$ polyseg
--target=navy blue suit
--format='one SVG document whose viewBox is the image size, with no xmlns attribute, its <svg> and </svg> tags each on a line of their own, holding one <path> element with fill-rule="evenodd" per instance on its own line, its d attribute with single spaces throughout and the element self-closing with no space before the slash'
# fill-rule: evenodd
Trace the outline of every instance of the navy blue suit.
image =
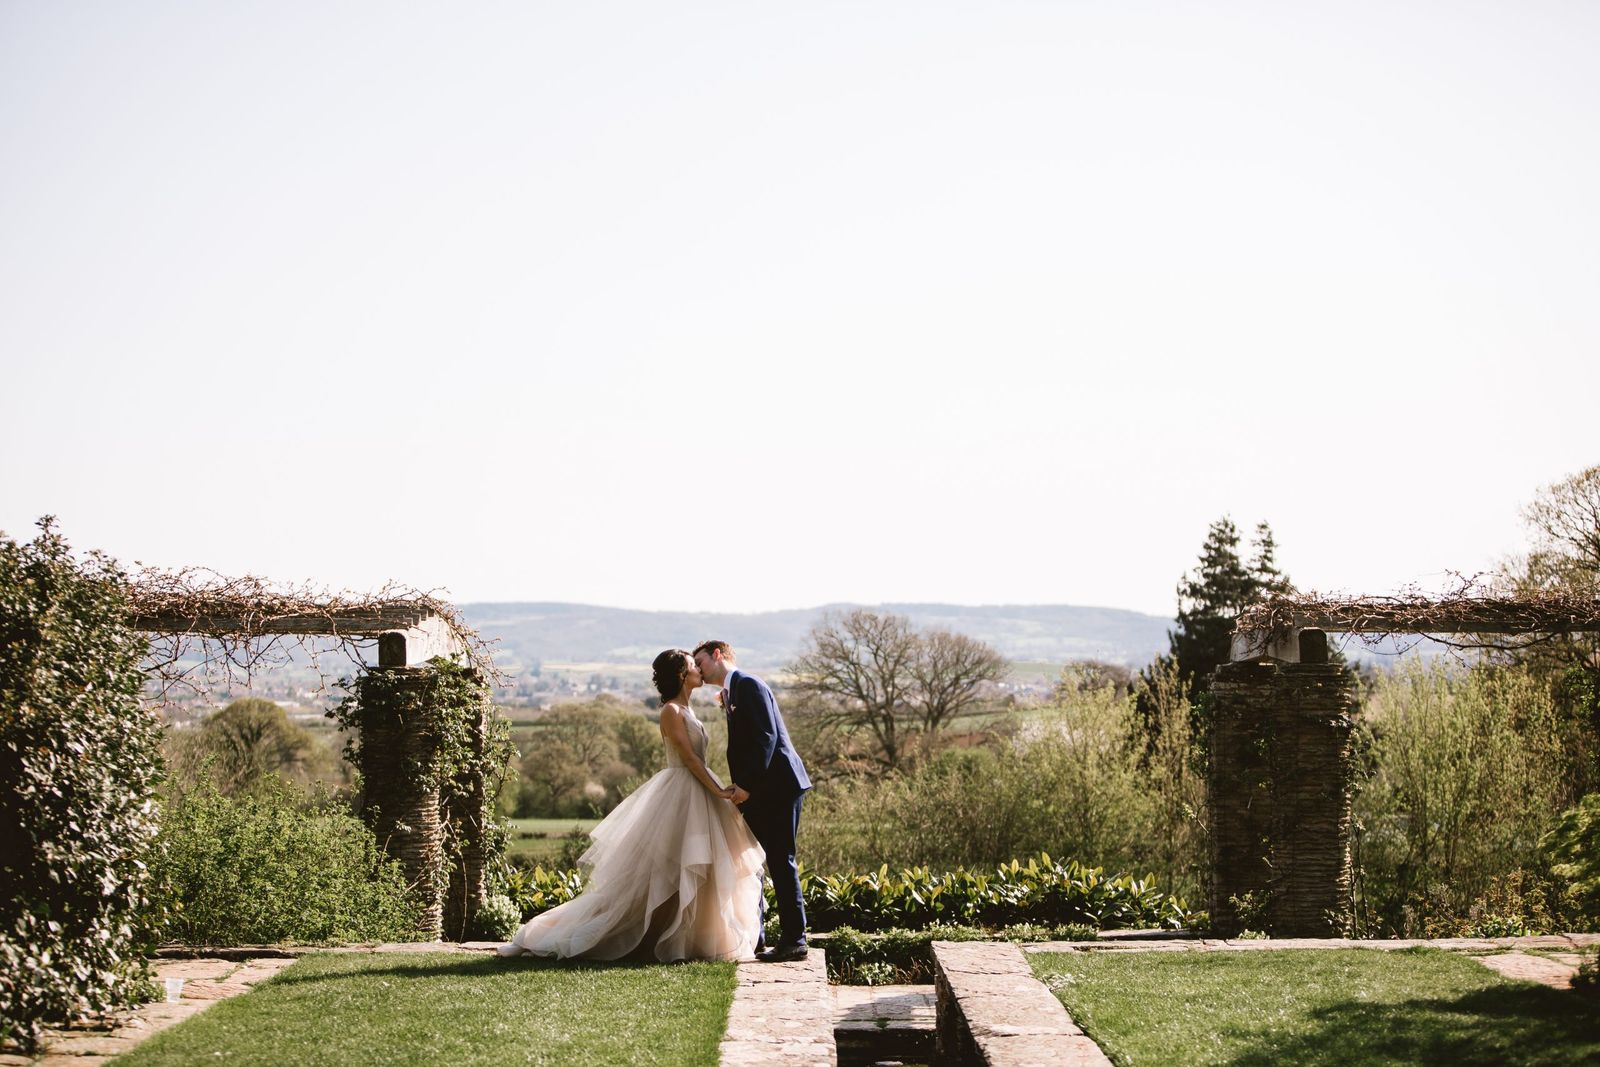
<svg viewBox="0 0 1600 1067">
<path fill-rule="evenodd" d="M 733 783 L 751 794 L 740 809 L 750 829 L 766 853 L 767 868 L 773 884 L 781 926 L 780 946 L 804 944 L 806 925 L 796 860 L 796 837 L 804 793 L 813 785 L 791 741 L 771 688 L 754 676 L 734 669 L 727 677 L 728 763 Z"/>
</svg>

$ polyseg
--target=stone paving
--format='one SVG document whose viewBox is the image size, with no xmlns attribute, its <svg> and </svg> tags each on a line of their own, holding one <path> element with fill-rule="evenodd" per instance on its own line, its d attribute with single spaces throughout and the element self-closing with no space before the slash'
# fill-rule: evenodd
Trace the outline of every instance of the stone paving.
<svg viewBox="0 0 1600 1067">
<path fill-rule="evenodd" d="M 726 1033 L 719 1052 L 722 1067 L 766 1067 L 770 1065 L 792 1065 L 803 1067 L 836 1067 L 837 1053 L 834 1036 L 833 1001 L 829 991 L 824 950 L 813 947 L 805 960 L 779 964 L 744 962 L 737 968 L 737 981 Z"/>
<path fill-rule="evenodd" d="M 158 1001 L 127 1012 L 116 1013 L 101 1021 L 46 1032 L 43 1051 L 38 1056 L 0 1055 L 0 1067 L 97 1067 L 117 1055 L 126 1052 L 150 1036 L 195 1015 L 220 1000 L 241 994 L 295 962 L 295 957 L 285 952 L 268 957 L 159 959 L 153 967 L 157 985 L 164 987 L 168 979 L 183 981 L 177 1001 Z"/>
</svg>

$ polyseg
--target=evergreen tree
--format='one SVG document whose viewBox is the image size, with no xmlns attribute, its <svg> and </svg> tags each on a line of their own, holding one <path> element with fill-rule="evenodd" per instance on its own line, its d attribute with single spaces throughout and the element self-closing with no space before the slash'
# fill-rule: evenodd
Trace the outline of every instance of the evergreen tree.
<svg viewBox="0 0 1600 1067">
<path fill-rule="evenodd" d="M 1277 565 L 1275 540 L 1268 522 L 1258 523 L 1252 543 L 1253 552 L 1248 565 L 1240 556 L 1240 533 L 1231 519 L 1225 516 L 1211 524 L 1195 569 L 1179 579 L 1176 629 L 1169 632 L 1169 652 L 1141 672 L 1143 693 L 1153 690 L 1155 677 L 1175 665 L 1192 705 L 1192 735 L 1201 745 L 1205 736 L 1204 698 L 1214 669 L 1229 660 L 1235 617 L 1247 606 L 1267 595 L 1292 593 L 1293 585 Z M 1153 750 L 1156 740 L 1155 716 L 1143 696 L 1139 701 L 1146 752 Z"/>
</svg>

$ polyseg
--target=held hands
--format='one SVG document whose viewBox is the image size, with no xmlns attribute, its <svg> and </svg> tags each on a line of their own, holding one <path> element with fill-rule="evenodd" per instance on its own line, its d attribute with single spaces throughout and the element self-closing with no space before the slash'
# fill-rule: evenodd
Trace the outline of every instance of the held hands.
<svg viewBox="0 0 1600 1067">
<path fill-rule="evenodd" d="M 737 806 L 742 805 L 749 799 L 750 795 L 747 791 L 737 785 L 729 786 L 726 791 L 729 795 L 728 798 Z"/>
</svg>

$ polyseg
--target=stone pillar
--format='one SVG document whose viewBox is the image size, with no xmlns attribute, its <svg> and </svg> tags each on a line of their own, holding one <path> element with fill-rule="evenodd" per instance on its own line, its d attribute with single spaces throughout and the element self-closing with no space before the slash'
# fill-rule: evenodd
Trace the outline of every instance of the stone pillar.
<svg viewBox="0 0 1600 1067">
<path fill-rule="evenodd" d="M 427 693 L 431 690 L 433 669 L 425 667 L 373 668 L 391 685 L 364 687 L 361 711 L 360 769 L 363 783 L 363 817 L 374 831 L 380 847 L 399 862 L 421 906 L 418 930 L 437 941 L 442 933 L 444 835 L 439 788 L 428 784 L 437 755 L 434 734 L 425 723 Z"/>
<path fill-rule="evenodd" d="M 1217 933 L 1230 937 L 1247 928 L 1282 936 L 1328 937 L 1348 934 L 1350 923 L 1350 793 L 1352 773 L 1351 716 L 1354 705 L 1353 679 L 1344 667 L 1324 663 L 1265 660 L 1225 664 L 1215 671 L 1210 691 L 1211 727 L 1208 797 L 1213 825 L 1213 883 L 1210 920 Z"/>
<path fill-rule="evenodd" d="M 491 816 L 483 767 L 489 703 L 487 690 L 475 709 L 471 735 L 471 768 L 455 779 L 445 803 L 445 811 L 458 844 L 457 855 L 448 872 L 449 879 L 444 901 L 444 929 L 447 937 L 458 941 L 467 939 L 476 915 L 486 896 L 487 851 L 486 837 Z"/>
</svg>

